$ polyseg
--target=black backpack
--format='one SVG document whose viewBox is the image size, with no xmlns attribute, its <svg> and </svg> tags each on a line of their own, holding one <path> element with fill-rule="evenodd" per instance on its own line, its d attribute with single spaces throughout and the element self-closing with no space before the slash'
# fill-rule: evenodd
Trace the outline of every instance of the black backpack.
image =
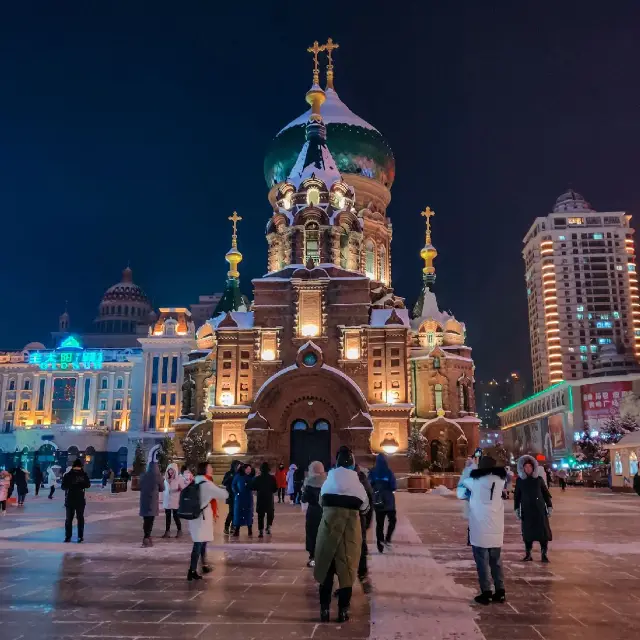
<svg viewBox="0 0 640 640">
<path fill-rule="evenodd" d="M 202 482 L 198 483 L 192 483 L 183 489 L 180 495 L 178 511 L 178 515 L 180 519 L 189 520 L 196 520 L 202 515 L 204 520 L 203 509 L 200 505 L 201 504 L 200 495 L 200 486 Z"/>
</svg>

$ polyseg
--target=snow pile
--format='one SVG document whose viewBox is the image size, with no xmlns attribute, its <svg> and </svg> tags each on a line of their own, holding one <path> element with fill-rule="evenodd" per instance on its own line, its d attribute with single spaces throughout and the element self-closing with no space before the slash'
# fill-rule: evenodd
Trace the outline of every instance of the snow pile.
<svg viewBox="0 0 640 640">
<path fill-rule="evenodd" d="M 443 485 L 439 485 L 431 490 L 430 494 L 444 496 L 449 496 L 453 494 L 453 491 L 449 489 L 445 486 Z"/>
</svg>

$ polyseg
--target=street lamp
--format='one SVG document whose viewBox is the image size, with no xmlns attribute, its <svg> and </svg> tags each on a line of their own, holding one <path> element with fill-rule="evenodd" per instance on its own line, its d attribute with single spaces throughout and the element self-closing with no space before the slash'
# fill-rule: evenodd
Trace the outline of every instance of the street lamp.
<svg viewBox="0 0 640 640">
<path fill-rule="evenodd" d="M 380 445 L 383 451 L 388 454 L 391 455 L 397 452 L 399 445 L 396 439 L 394 437 L 392 432 L 388 432 L 385 436 Z"/>
<path fill-rule="evenodd" d="M 230 434 L 228 440 L 224 443 L 222 447 L 225 453 L 230 456 L 237 454 L 241 449 L 240 443 L 237 440 L 236 434 Z"/>
</svg>

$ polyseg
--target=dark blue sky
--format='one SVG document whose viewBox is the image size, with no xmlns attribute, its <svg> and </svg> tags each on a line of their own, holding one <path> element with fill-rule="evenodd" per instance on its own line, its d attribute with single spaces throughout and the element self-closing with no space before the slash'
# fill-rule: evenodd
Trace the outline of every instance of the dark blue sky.
<svg viewBox="0 0 640 640">
<path fill-rule="evenodd" d="M 244 290 L 266 270 L 265 224 L 270 214 L 262 164 L 270 140 L 284 124 L 304 111 L 311 66 L 306 46 L 331 36 L 342 46 L 336 55 L 336 86 L 344 102 L 384 134 L 394 150 L 398 170 L 389 213 L 394 224 L 393 279 L 396 291 L 413 304 L 421 283 L 422 208 L 435 208 L 434 234 L 439 302 L 466 323 L 480 378 L 503 375 L 514 367 L 528 373 L 530 365 L 521 240 L 536 215 L 545 215 L 568 185 L 583 193 L 597 209 L 638 211 L 640 204 L 637 158 L 640 149 L 638 3 L 633 1 L 531 2 L 401 2 L 333 3 L 253 2 L 233 3 L 156 1 L 30 2 L 24 0 L 0 6 L 0 348 L 20 348 L 30 340 L 46 340 L 68 298 L 73 327 L 80 328 L 90 322 L 104 290 L 116 281 L 129 258 L 137 281 L 152 298 L 155 306 L 185 305 L 223 286 L 229 242 L 228 215 L 236 208 L 244 219 L 239 230 Z"/>
</svg>

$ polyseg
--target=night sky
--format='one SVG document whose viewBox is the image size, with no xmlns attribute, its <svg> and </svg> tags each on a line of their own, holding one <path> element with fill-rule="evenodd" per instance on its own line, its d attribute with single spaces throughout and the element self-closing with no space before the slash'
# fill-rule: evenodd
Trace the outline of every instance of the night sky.
<svg viewBox="0 0 640 640">
<path fill-rule="evenodd" d="M 556 198 L 571 185 L 599 210 L 640 212 L 638 153 L 640 149 L 638 2 L 492 2 L 488 1 L 331 3 L 271 2 L 209 2 L 128 1 L 2 2 L 0 25 L 0 349 L 18 349 L 31 340 L 46 341 L 68 299 L 72 329 L 81 330 L 90 324 L 104 290 L 116 281 L 130 259 L 135 279 L 158 306 L 186 305 L 223 288 L 227 265 L 222 257 L 231 244 L 228 217 L 235 208 L 241 216 L 239 247 L 245 258 L 240 267 L 244 291 L 250 294 L 250 279 L 266 272 L 265 226 L 270 214 L 262 160 L 271 139 L 285 124 L 305 110 L 304 95 L 311 81 L 311 62 L 306 46 L 330 36 L 341 45 L 335 56 L 337 90 L 348 107 L 382 131 L 395 152 L 397 173 L 388 212 L 393 222 L 393 285 L 412 307 L 421 285 L 422 209 L 429 204 L 436 212 L 433 240 L 438 250 L 436 291 L 441 305 L 466 324 L 480 379 L 519 369 L 529 378 L 530 360 L 521 240 L 536 216 L 549 213 Z"/>
</svg>

